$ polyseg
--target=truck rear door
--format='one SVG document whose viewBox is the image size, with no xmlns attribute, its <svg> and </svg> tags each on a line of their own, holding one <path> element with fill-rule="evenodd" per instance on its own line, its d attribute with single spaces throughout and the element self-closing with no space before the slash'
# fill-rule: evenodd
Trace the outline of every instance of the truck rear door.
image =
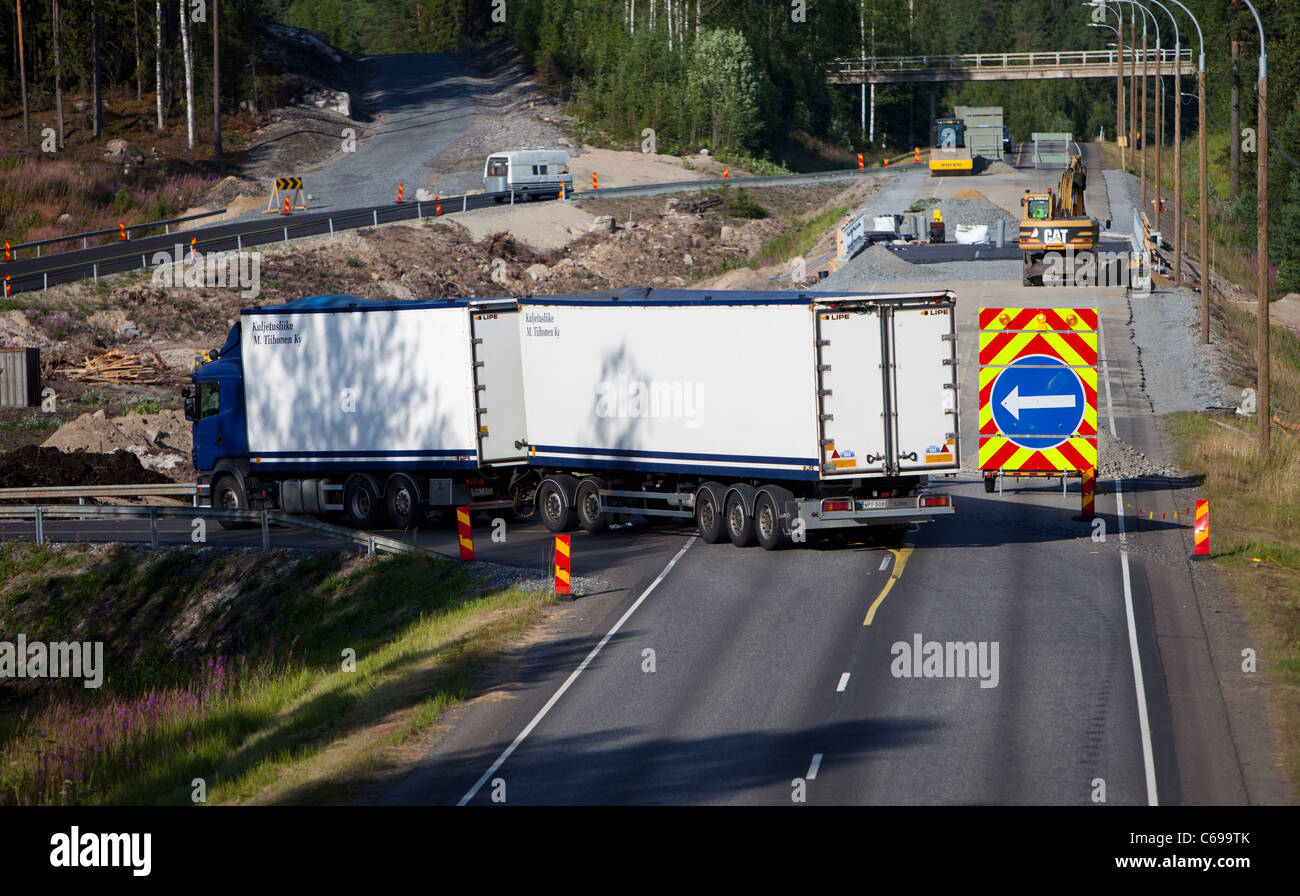
<svg viewBox="0 0 1300 896">
<path fill-rule="evenodd" d="M 905 300 L 890 306 L 886 314 L 891 396 L 890 421 L 891 455 L 899 472 L 952 470 L 961 467 L 958 440 L 955 302 L 949 293 L 933 297 Z"/>
<path fill-rule="evenodd" d="M 822 479 L 847 478 L 886 470 L 888 444 L 885 383 L 882 371 L 884 342 L 881 317 L 875 305 L 828 305 L 818 305 L 816 312 L 816 335 Z"/>
<path fill-rule="evenodd" d="M 517 309 L 513 302 L 476 305 L 471 308 L 471 331 L 473 347 L 476 425 L 480 465 L 512 465 L 526 462 L 526 433 Z"/>
</svg>

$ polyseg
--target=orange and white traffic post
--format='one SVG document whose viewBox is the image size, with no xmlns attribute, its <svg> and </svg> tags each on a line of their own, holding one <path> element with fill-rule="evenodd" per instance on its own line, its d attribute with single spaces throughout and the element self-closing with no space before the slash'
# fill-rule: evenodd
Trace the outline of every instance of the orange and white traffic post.
<svg viewBox="0 0 1300 896">
<path fill-rule="evenodd" d="M 861 171 L 865 166 L 863 153 L 858 153 L 857 156 L 858 163 L 858 167 Z"/>
<path fill-rule="evenodd" d="M 557 595 L 571 595 L 570 557 L 571 551 L 570 535 L 555 535 L 555 591 Z"/>
<path fill-rule="evenodd" d="M 5 241 L 5 261 L 7 262 L 12 261 L 12 256 L 11 245 L 10 241 Z"/>
<path fill-rule="evenodd" d="M 729 179 L 729 168 L 725 167 L 724 166 L 723 177 L 725 179 Z"/>
<path fill-rule="evenodd" d="M 914 147 L 914 164 L 920 164 L 920 153 L 919 146 Z"/>
<path fill-rule="evenodd" d="M 120 238 L 121 241 L 127 241 L 127 233 L 126 228 L 124 222 L 119 222 Z"/>
<path fill-rule="evenodd" d="M 592 186 L 593 190 L 599 189 L 598 188 L 597 174 L 594 170 L 592 173 Z"/>
<path fill-rule="evenodd" d="M 1210 527 L 1209 510 L 1209 501 L 1204 499 L 1198 499 L 1195 505 L 1194 528 L 1194 549 L 1193 558 L 1208 557 L 1210 553 L 1209 544 L 1209 531 Z"/>
<path fill-rule="evenodd" d="M 197 258 L 197 238 L 192 236 L 190 245 L 191 251 L 191 259 Z M 287 199 L 286 202 L 287 205 Z"/>
<path fill-rule="evenodd" d="M 1081 472 L 1081 483 L 1082 517 L 1086 520 L 1092 520 L 1095 515 L 1095 490 L 1096 468 L 1088 467 Z"/>
<path fill-rule="evenodd" d="M 474 552 L 471 519 L 471 510 L 467 507 L 458 507 L 456 511 L 460 557 L 462 561 L 474 561 Z"/>
<path fill-rule="evenodd" d="M 290 198 L 287 194 L 284 198 L 283 215 L 290 215 Z"/>
<path fill-rule="evenodd" d="M 399 183 L 397 187 L 397 203 L 403 203 L 403 192 L 404 194 L 403 184 Z"/>
<path fill-rule="evenodd" d="M 440 196 L 435 196 L 435 216 L 441 216 L 441 209 Z"/>
<path fill-rule="evenodd" d="M 11 275 L 6 274 L 4 280 L 4 294 L 7 298 L 10 294 L 10 285 Z"/>
<path fill-rule="evenodd" d="M 889 165 L 889 160 L 887 156 L 883 161 L 883 167 L 888 167 Z"/>
</svg>

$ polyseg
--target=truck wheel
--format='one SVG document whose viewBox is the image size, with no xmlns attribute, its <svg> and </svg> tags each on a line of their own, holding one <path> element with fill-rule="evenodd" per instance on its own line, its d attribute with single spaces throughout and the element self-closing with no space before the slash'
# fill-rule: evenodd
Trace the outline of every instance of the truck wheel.
<svg viewBox="0 0 1300 896">
<path fill-rule="evenodd" d="M 539 487 L 536 501 L 539 513 L 544 523 L 551 532 L 561 533 L 570 531 L 577 525 L 577 512 L 568 506 L 561 488 L 553 480 L 546 480 Z"/>
<path fill-rule="evenodd" d="M 705 543 L 714 544 L 721 542 L 725 537 L 724 515 L 716 500 L 716 493 L 706 485 L 697 490 L 695 499 L 696 521 L 702 539 Z M 717 489 L 721 491 L 720 484 Z"/>
<path fill-rule="evenodd" d="M 373 527 L 378 520 L 381 503 L 378 493 L 369 477 L 356 475 L 347 480 L 344 491 L 344 503 L 347 514 L 356 526 L 363 529 Z"/>
<path fill-rule="evenodd" d="M 790 542 L 788 534 L 784 531 L 781 520 L 781 511 L 775 498 L 766 490 L 758 495 L 755 503 L 754 524 L 755 535 L 760 546 L 766 550 L 778 550 L 787 546 Z"/>
<path fill-rule="evenodd" d="M 211 485 L 211 505 L 214 509 L 227 510 L 249 510 L 247 495 L 236 476 L 226 474 L 218 477 Z M 223 519 L 218 521 L 222 528 L 230 530 L 244 528 L 250 525 L 250 523 Z"/>
<path fill-rule="evenodd" d="M 746 507 L 745 502 L 739 494 L 734 494 L 727 500 L 726 511 L 726 527 L 728 535 L 733 544 L 738 547 L 745 547 L 752 546 L 755 542 L 755 534 L 754 517 Z"/>
<path fill-rule="evenodd" d="M 419 503 L 418 491 L 413 481 L 404 474 L 398 474 L 389 478 L 385 491 L 385 507 L 390 521 L 397 529 L 407 529 L 416 525 L 422 517 L 422 510 Z"/>
<path fill-rule="evenodd" d="M 600 508 L 599 490 L 604 487 L 604 483 L 592 477 L 586 477 L 579 483 L 576 496 L 576 511 L 579 523 L 586 532 L 595 534 L 607 531 L 609 527 L 609 515 Z"/>
</svg>

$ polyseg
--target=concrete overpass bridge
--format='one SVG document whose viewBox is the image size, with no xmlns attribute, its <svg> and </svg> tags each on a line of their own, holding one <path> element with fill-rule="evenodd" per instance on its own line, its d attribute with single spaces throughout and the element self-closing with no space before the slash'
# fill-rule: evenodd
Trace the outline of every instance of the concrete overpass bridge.
<svg viewBox="0 0 1300 896">
<path fill-rule="evenodd" d="M 1019 53 L 988 53 L 941 56 L 875 57 L 835 60 L 830 67 L 829 82 L 839 84 L 880 84 L 1080 78 L 1115 78 L 1117 68 L 1117 53 L 1114 49 Z M 1176 62 L 1180 74 L 1195 75 L 1195 67 L 1190 46 L 1178 52 L 1172 49 L 1144 51 L 1125 47 L 1123 64 L 1126 75 L 1134 61 L 1140 71 L 1145 59 L 1150 74 L 1154 74 L 1159 59 L 1162 74 L 1174 74 Z"/>
</svg>

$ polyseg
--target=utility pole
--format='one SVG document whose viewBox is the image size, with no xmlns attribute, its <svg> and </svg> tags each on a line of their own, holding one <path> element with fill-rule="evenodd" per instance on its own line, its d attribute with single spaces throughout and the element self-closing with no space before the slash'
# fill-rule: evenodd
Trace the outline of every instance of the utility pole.
<svg viewBox="0 0 1300 896">
<path fill-rule="evenodd" d="M 1229 198 L 1234 204 L 1239 196 L 1240 182 L 1239 174 L 1240 166 L 1240 93 L 1239 84 L 1240 42 L 1234 39 L 1231 43 L 1230 119 L 1229 152 L 1230 172 Z"/>
</svg>

